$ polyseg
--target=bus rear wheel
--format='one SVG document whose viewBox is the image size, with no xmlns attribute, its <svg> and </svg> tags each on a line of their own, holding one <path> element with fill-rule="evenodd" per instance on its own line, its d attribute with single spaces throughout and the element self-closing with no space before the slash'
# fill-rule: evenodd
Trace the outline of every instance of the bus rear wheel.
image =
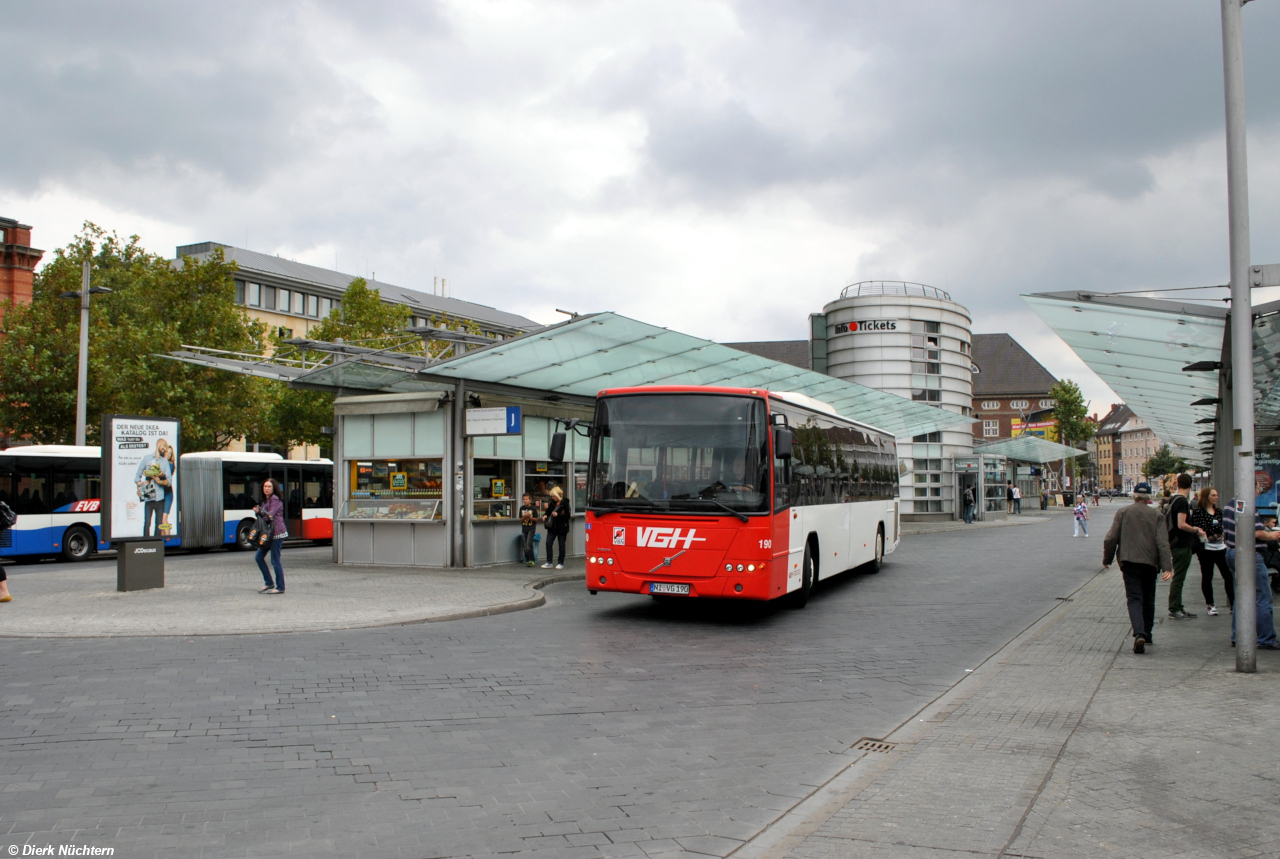
<svg viewBox="0 0 1280 859">
<path fill-rule="evenodd" d="M 61 554 L 64 561 L 75 562 L 86 560 L 96 549 L 97 541 L 94 532 L 83 526 L 73 526 L 66 531 L 63 536 Z"/>
<path fill-rule="evenodd" d="M 874 547 L 874 557 L 869 566 L 869 572 L 874 574 L 880 572 L 883 566 L 885 543 L 885 536 L 883 526 L 880 526 L 877 531 Z"/>
<path fill-rule="evenodd" d="M 252 529 L 254 525 L 254 520 L 250 519 L 245 519 L 239 523 L 236 530 L 234 548 L 243 551 L 247 551 L 254 548 L 249 539 L 249 533 Z"/>
</svg>

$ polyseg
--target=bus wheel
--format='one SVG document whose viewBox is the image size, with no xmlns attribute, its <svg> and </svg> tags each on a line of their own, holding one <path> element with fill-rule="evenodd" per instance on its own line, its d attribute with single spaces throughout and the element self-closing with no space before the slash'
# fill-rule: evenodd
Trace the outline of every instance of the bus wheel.
<svg viewBox="0 0 1280 859">
<path fill-rule="evenodd" d="M 237 527 L 235 534 L 236 539 L 233 547 L 238 550 L 247 551 L 254 548 L 249 539 L 249 533 L 252 529 L 254 525 L 254 520 L 246 519 L 241 522 Z"/>
<path fill-rule="evenodd" d="M 809 541 L 806 545 L 803 559 L 801 588 L 791 594 L 791 607 L 797 609 L 805 608 L 814 586 L 814 564 L 812 556 L 813 543 Z"/>
<path fill-rule="evenodd" d="M 61 555 L 65 561 L 74 562 L 82 561 L 88 558 L 95 550 L 97 541 L 94 532 L 82 526 L 73 526 L 66 531 L 63 536 Z"/>
<path fill-rule="evenodd" d="M 885 537 L 882 525 L 878 530 L 875 538 L 874 551 L 874 558 L 870 565 L 869 571 L 874 574 L 880 572 L 883 566 L 885 542 Z"/>
</svg>

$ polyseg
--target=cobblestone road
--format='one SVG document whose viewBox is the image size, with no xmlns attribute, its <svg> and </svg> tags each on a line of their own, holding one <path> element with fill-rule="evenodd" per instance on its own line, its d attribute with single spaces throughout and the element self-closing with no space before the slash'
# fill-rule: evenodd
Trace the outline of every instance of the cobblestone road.
<svg viewBox="0 0 1280 859">
<path fill-rule="evenodd" d="M 909 538 L 878 576 L 852 574 L 821 589 L 805 611 L 694 603 L 657 604 L 636 597 L 589 596 L 576 584 L 550 586 L 547 605 L 530 611 L 448 623 L 322 633 L 193 638 L 7 639 L 0 669 L 0 849 L 20 843 L 114 846 L 117 856 L 371 855 L 443 857 L 539 852 L 558 857 L 642 856 L 669 853 L 728 854 L 848 764 L 848 751 L 860 738 L 884 736 L 1048 610 L 1097 571 L 1100 538 L 1073 540 L 1065 517 L 1039 525 Z"/>
</svg>

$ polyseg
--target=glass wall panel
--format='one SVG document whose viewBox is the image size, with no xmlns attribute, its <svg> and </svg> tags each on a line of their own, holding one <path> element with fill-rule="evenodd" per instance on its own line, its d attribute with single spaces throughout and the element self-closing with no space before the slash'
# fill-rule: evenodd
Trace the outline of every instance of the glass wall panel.
<svg viewBox="0 0 1280 859">
<path fill-rule="evenodd" d="M 499 457 L 504 457 L 517 459 L 521 457 L 523 448 L 522 437 L 517 435 L 494 436 L 495 451 L 495 455 Z"/>
<path fill-rule="evenodd" d="M 374 444 L 373 457 L 408 456 L 412 455 L 412 414 L 380 414 L 374 416 Z"/>
<path fill-rule="evenodd" d="M 524 455 L 525 459 L 547 459 L 549 455 L 550 423 L 549 419 L 538 417 L 527 417 L 523 421 Z"/>
<path fill-rule="evenodd" d="M 372 457 L 373 453 L 372 440 L 372 417 L 368 415 L 348 415 L 343 418 L 343 456 L 347 458 Z"/>
<path fill-rule="evenodd" d="M 475 459 L 473 463 L 473 519 L 478 520 L 509 519 L 514 518 L 519 500 L 516 494 L 515 479 L 517 475 L 517 462 L 509 460 L 487 460 Z"/>
<path fill-rule="evenodd" d="M 441 459 L 376 459 L 350 462 L 350 497 L 344 505 L 342 518 L 372 519 L 442 519 L 443 480 L 442 475 L 443 463 Z"/>
<path fill-rule="evenodd" d="M 414 455 L 419 456 L 443 456 L 445 451 L 446 427 L 443 412 L 438 410 L 429 412 L 419 412 L 414 415 Z"/>
<path fill-rule="evenodd" d="M 472 457 L 494 457 L 494 440 L 492 436 L 478 436 L 472 438 Z"/>
</svg>

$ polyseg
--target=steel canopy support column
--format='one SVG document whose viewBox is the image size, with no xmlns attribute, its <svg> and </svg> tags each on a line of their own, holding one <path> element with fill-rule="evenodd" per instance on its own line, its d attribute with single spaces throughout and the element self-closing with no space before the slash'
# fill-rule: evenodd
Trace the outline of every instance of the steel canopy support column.
<svg viewBox="0 0 1280 859">
<path fill-rule="evenodd" d="M 465 384 L 459 380 L 455 385 L 452 409 L 452 426 L 450 456 L 453 466 L 453 508 L 450 528 L 451 533 L 449 561 L 451 567 L 467 567 L 469 560 L 466 548 L 466 530 L 469 512 L 465 490 L 466 456 L 465 412 L 466 400 Z"/>
<path fill-rule="evenodd" d="M 1246 116 L 1241 11 L 1246 0 L 1221 0 L 1227 157 L 1230 262 L 1233 405 L 1234 409 L 1233 460 L 1237 503 L 1236 554 L 1237 598 L 1234 605 L 1237 635 L 1236 671 L 1249 673 L 1256 672 L 1256 600 L 1253 595 L 1255 494 L 1254 489 L 1254 389 L 1251 290 L 1249 279 L 1250 249 L 1246 135 Z"/>
<path fill-rule="evenodd" d="M 1218 375 L 1218 396 L 1222 402 L 1217 406 L 1213 455 L 1211 465 L 1212 481 L 1220 496 L 1220 506 L 1235 496 L 1235 458 L 1233 445 L 1234 415 L 1234 404 L 1231 368 L 1231 346 L 1232 342 L 1230 320 L 1224 332 L 1221 356 L 1222 367 Z"/>
</svg>

